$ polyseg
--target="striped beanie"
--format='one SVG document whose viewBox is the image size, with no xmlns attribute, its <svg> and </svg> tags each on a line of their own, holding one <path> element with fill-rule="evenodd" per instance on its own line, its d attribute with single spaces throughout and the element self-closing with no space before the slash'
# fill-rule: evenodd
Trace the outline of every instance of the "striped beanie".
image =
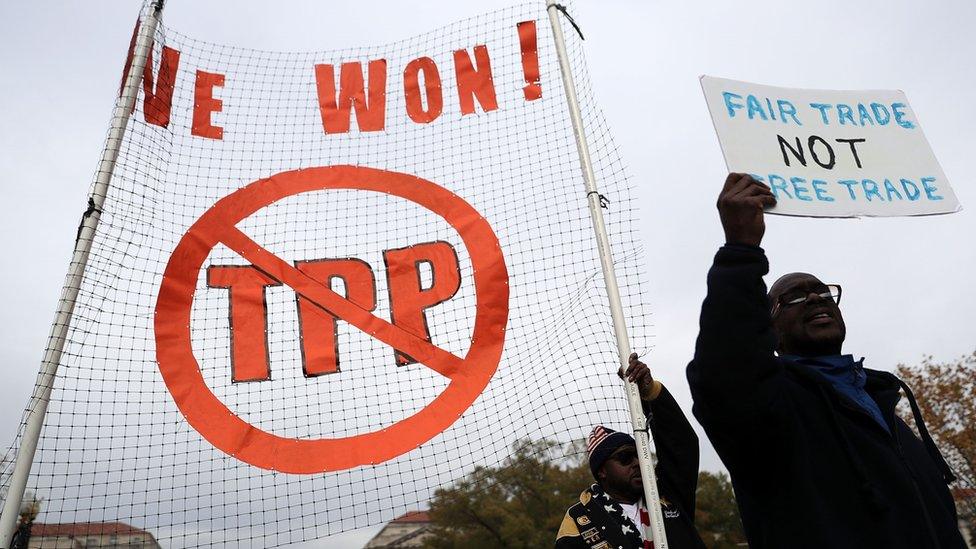
<svg viewBox="0 0 976 549">
<path fill-rule="evenodd" d="M 636 445 L 635 439 L 630 435 L 622 432 L 618 432 L 600 425 L 594 427 L 589 436 L 587 442 L 587 451 L 590 470 L 596 480 L 597 478 L 597 472 L 610 455 L 618 448 L 626 444 Z"/>
</svg>

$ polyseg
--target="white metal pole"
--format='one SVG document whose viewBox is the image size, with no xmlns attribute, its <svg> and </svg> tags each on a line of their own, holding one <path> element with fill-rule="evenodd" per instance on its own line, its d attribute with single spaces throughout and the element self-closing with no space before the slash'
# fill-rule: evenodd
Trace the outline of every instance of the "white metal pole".
<svg viewBox="0 0 976 549">
<path fill-rule="evenodd" d="M 99 165 L 88 208 L 80 226 L 72 258 L 35 387 L 27 411 L 26 424 L 23 432 L 0 521 L 0 547 L 9 548 L 16 528 L 19 512 L 60 360 L 96 230 L 120 149 L 127 124 L 138 94 L 138 90 L 162 9 L 163 0 L 154 0 L 142 20 L 129 71 L 113 113 L 111 127 Z"/>
<path fill-rule="evenodd" d="M 596 235 L 598 249 L 608 296 L 621 367 L 626 369 L 631 351 L 626 325 L 614 268 L 608 235 L 604 221 L 600 198 L 578 102 L 576 90 L 567 53 L 556 0 L 547 0 L 547 9 L 552 27 L 570 116 L 577 144 L 579 157 L 585 183 L 589 208 Z M 631 421 L 637 446 L 645 499 L 650 517 L 651 525 L 646 539 L 653 541 L 655 549 L 668 549 L 655 472 L 651 457 L 650 436 L 637 385 L 631 382 L 625 382 Z"/>
</svg>

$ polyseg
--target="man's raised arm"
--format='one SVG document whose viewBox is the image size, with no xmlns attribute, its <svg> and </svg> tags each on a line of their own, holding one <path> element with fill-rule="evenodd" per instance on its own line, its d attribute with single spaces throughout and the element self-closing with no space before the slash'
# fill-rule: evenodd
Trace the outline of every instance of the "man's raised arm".
<svg viewBox="0 0 976 549">
<path fill-rule="evenodd" d="M 763 410 L 775 396 L 774 378 L 781 371 L 773 356 L 776 345 L 763 276 L 768 272 L 768 262 L 760 246 L 765 229 L 763 209 L 776 204 L 769 188 L 747 175 L 729 174 L 717 203 L 727 243 L 718 251 L 708 275 L 708 291 L 702 307 L 695 357 L 688 367 L 687 374 L 693 398 L 695 415 L 706 428 L 713 422 L 731 422 L 753 416 Z"/>
</svg>

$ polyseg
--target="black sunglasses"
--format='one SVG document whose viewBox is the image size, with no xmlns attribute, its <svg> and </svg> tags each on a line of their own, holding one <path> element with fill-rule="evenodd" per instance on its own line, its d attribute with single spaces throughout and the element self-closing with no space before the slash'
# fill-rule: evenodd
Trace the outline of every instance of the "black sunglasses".
<svg viewBox="0 0 976 549">
<path fill-rule="evenodd" d="M 609 457 L 621 465 L 629 465 L 635 461 L 638 457 L 636 449 L 626 449 L 616 452 Z"/>
</svg>

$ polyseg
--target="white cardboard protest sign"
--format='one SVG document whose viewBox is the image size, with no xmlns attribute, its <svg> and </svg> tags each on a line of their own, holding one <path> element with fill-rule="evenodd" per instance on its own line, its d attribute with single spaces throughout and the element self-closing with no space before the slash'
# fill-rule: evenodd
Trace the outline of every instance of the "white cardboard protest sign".
<svg viewBox="0 0 976 549">
<path fill-rule="evenodd" d="M 953 213 L 961 207 L 926 138 L 903 92 L 891 90 L 842 91 L 781 88 L 706 76 L 701 76 L 701 83 L 729 171 L 750 174 L 771 187 L 779 203 L 768 212 L 778 214 L 817 217 L 907 216 Z"/>
</svg>

